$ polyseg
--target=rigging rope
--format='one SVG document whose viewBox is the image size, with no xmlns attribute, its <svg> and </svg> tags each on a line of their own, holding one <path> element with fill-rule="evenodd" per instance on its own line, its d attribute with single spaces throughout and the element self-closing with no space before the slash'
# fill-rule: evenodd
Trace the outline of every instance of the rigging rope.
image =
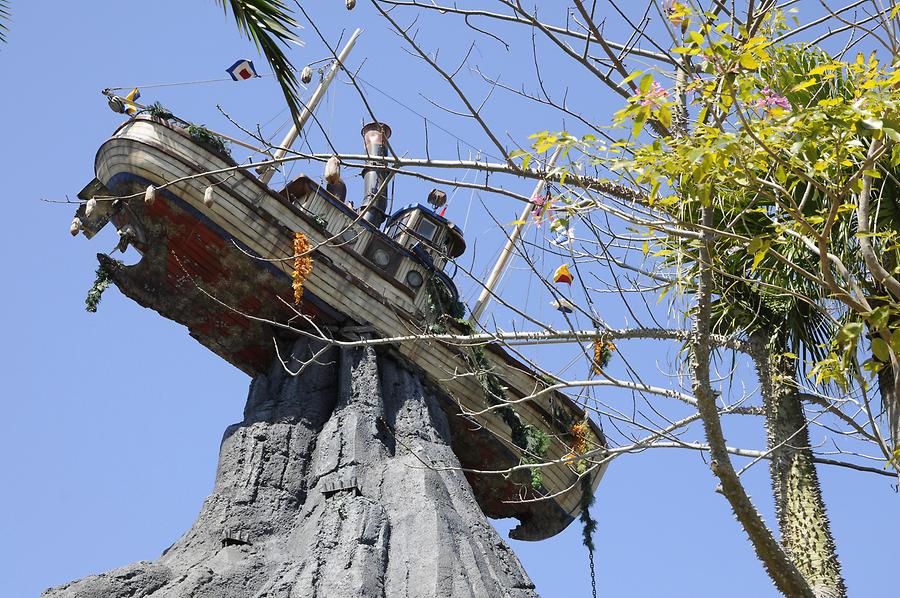
<svg viewBox="0 0 900 598">
<path fill-rule="evenodd" d="M 187 81 L 167 83 L 160 83 L 141 85 L 132 85 L 121 87 L 112 87 L 106 88 L 110 91 L 130 90 L 137 86 L 140 89 L 147 89 L 173 87 L 191 85 L 197 85 L 224 82 L 235 82 L 231 77 L 225 77 L 223 78 Z M 274 77 L 274 73 L 259 74 L 257 78 L 265 78 Z M 303 89 L 307 89 L 305 85 L 300 84 Z"/>
<path fill-rule="evenodd" d="M 460 142 L 481 155 L 489 157 L 497 160 L 504 161 L 499 157 L 488 153 L 472 144 L 431 120 L 424 115 L 409 106 L 371 83 L 357 74 L 353 76 L 362 82 L 366 86 L 370 87 L 375 91 L 381 94 L 405 109 L 418 116 L 436 128 Z"/>
</svg>

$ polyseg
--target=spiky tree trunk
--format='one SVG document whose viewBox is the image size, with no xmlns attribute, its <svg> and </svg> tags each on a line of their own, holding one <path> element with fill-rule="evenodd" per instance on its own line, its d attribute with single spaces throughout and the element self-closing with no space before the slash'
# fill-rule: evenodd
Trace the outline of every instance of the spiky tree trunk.
<svg viewBox="0 0 900 598">
<path fill-rule="evenodd" d="M 783 339 L 759 333 L 751 336 L 751 348 L 761 383 L 761 391 L 765 405 L 768 448 L 771 452 L 770 472 L 782 544 L 792 561 L 819 597 L 840 598 L 846 597 L 846 587 L 840 571 L 840 566 L 811 450 L 807 422 L 795 378 L 795 364 L 785 355 L 788 349 Z"/>
</svg>

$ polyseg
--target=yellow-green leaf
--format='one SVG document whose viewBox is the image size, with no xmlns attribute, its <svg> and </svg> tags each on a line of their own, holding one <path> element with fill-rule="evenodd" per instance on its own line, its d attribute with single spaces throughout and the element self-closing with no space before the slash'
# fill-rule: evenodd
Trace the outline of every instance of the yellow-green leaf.
<svg viewBox="0 0 900 598">
<path fill-rule="evenodd" d="M 890 361 L 890 354 L 888 344 L 882 339 L 878 337 L 872 338 L 871 345 L 872 353 L 878 360 L 886 363 Z"/>
<path fill-rule="evenodd" d="M 657 113 L 657 117 L 660 123 L 667 129 L 671 127 L 672 123 L 672 114 L 670 108 L 663 106 L 659 108 Z"/>
<path fill-rule="evenodd" d="M 800 91 L 807 88 L 812 86 L 818 83 L 818 79 L 812 78 L 792 87 L 792 91 Z"/>
<path fill-rule="evenodd" d="M 642 74 L 643 74 L 643 71 L 639 70 L 636 71 L 629 75 L 624 79 L 623 80 L 620 85 L 623 86 L 627 84 Z"/>
<path fill-rule="evenodd" d="M 756 70 L 759 66 L 759 64 L 752 54 L 751 52 L 744 52 L 740 57 L 740 63 L 742 67 L 748 70 Z"/>
</svg>

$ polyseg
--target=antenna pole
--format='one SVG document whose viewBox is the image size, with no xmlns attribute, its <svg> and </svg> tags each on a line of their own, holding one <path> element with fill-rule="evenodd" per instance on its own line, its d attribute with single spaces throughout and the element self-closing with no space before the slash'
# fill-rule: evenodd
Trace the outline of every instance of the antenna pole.
<svg viewBox="0 0 900 598">
<path fill-rule="evenodd" d="M 296 139 L 301 129 L 311 116 L 317 105 L 324 95 L 327 88 L 347 58 L 362 30 L 357 28 L 347 42 L 315 90 L 293 126 L 287 134 L 274 154 L 273 159 L 278 160 L 282 159 Z M 277 169 L 277 165 L 268 165 L 257 170 L 260 174 L 259 179 L 263 184 L 268 184 Z"/>
<path fill-rule="evenodd" d="M 513 249 L 528 221 L 529 215 L 535 207 L 532 203 L 528 203 L 525 207 L 501 252 L 498 260 L 489 275 L 471 313 L 472 320 L 477 322 L 481 317 L 492 297 L 494 288 L 503 274 L 513 253 Z M 553 168 L 562 150 L 561 146 L 556 148 L 546 163 L 546 167 L 548 171 Z M 542 193 L 546 185 L 546 180 L 540 180 L 536 185 L 531 196 L 532 200 Z"/>
</svg>

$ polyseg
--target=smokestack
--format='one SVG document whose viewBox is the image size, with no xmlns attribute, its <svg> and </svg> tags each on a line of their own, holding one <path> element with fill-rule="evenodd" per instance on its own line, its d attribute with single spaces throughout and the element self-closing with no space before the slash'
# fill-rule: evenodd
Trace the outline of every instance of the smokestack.
<svg viewBox="0 0 900 598">
<path fill-rule="evenodd" d="M 363 169 L 364 189 L 364 195 L 362 204 L 363 218 L 375 226 L 379 228 L 386 218 L 387 201 L 386 184 L 387 172 L 384 168 L 384 164 L 376 162 L 367 162 L 367 167 Z M 392 132 L 388 125 L 380 123 L 369 123 L 363 127 L 361 133 L 364 139 L 367 156 L 387 157 L 387 142 Z"/>
</svg>

